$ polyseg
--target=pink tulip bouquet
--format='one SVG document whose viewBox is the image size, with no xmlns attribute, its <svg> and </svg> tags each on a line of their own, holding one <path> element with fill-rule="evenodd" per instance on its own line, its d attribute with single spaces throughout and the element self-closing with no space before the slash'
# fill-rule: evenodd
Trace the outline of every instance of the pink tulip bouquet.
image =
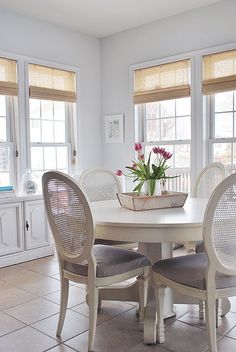
<svg viewBox="0 0 236 352">
<path fill-rule="evenodd" d="M 116 175 L 119 176 L 123 175 L 130 177 L 134 177 L 133 182 L 138 182 L 134 189 L 134 192 L 137 191 L 139 195 L 142 187 L 147 180 L 150 184 L 150 195 L 153 195 L 155 190 L 156 180 L 159 180 L 163 182 L 168 178 L 172 178 L 177 176 L 166 176 L 166 170 L 170 167 L 166 163 L 172 156 L 172 154 L 168 152 L 163 148 L 159 147 L 153 147 L 151 152 L 149 152 L 148 157 L 146 162 L 143 147 L 140 142 L 135 144 L 135 150 L 137 153 L 137 160 L 133 161 L 132 166 L 125 166 L 129 170 L 129 174 L 124 174 L 121 169 L 116 171 Z M 151 158 L 153 152 L 155 155 L 155 159 L 153 163 L 151 163 Z"/>
</svg>

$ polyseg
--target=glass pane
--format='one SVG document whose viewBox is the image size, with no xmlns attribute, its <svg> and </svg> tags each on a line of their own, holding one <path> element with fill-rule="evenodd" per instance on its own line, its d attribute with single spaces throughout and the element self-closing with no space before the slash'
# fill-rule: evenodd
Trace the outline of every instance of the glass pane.
<svg viewBox="0 0 236 352">
<path fill-rule="evenodd" d="M 147 142 L 156 141 L 160 140 L 160 119 L 155 119 L 157 120 L 147 120 L 147 132 L 146 130 L 147 136 Z"/>
<path fill-rule="evenodd" d="M 150 151 L 152 151 L 153 147 L 158 147 L 165 148 L 166 151 L 171 153 L 172 155 L 173 153 L 173 145 L 158 145 L 158 144 L 154 146 L 146 146 L 145 149 L 145 158 L 146 162 L 149 155 Z M 171 159 L 167 160 L 166 164 L 170 166 L 170 167 L 173 166 L 173 156 Z M 156 158 L 156 154 L 152 153 L 151 157 L 151 161 L 152 163 L 155 162 Z"/>
<path fill-rule="evenodd" d="M 56 148 L 54 147 L 45 147 L 44 150 L 44 169 L 47 170 L 56 169 Z"/>
<path fill-rule="evenodd" d="M 233 143 L 233 163 L 236 167 L 236 143 Z M 235 170 L 235 167 L 234 168 Z"/>
<path fill-rule="evenodd" d="M 10 177 L 10 173 L 6 173 L 0 172 L 0 186 L 7 186 L 11 185 Z"/>
<path fill-rule="evenodd" d="M 160 102 L 161 110 L 161 117 L 170 117 L 175 116 L 175 100 L 168 100 Z"/>
<path fill-rule="evenodd" d="M 233 91 L 229 91 L 231 92 L 224 92 L 215 94 L 215 110 L 216 112 L 231 111 L 233 110 Z"/>
<path fill-rule="evenodd" d="M 65 123 L 63 122 L 59 122 L 55 121 L 54 124 L 54 129 L 55 141 L 56 143 L 60 143 L 61 141 L 61 143 L 65 142 Z"/>
<path fill-rule="evenodd" d="M 234 112 L 234 137 L 236 137 L 236 112 Z"/>
<path fill-rule="evenodd" d="M 218 113 L 220 114 L 215 114 L 215 136 L 216 138 L 220 138 L 233 137 L 233 113 Z"/>
<path fill-rule="evenodd" d="M 213 146 L 213 161 L 222 163 L 225 165 L 231 165 L 231 155 L 232 147 L 231 143 L 215 143 Z"/>
<path fill-rule="evenodd" d="M 0 117 L 0 142 L 5 142 L 7 141 L 6 126 L 6 118 L 2 117 Z"/>
<path fill-rule="evenodd" d="M 191 108 L 190 99 L 189 97 L 187 98 L 176 99 L 176 116 L 182 116 L 191 115 Z"/>
<path fill-rule="evenodd" d="M 63 102 L 54 102 L 54 120 L 63 120 L 64 122 L 65 118 L 65 103 Z"/>
<path fill-rule="evenodd" d="M 176 139 L 179 140 L 191 139 L 191 118 L 187 116 L 186 117 L 182 117 L 176 118 L 176 135 L 177 133 Z"/>
<path fill-rule="evenodd" d="M 175 167 L 178 168 L 190 168 L 190 145 L 176 145 L 175 148 L 174 157 L 175 155 Z"/>
<path fill-rule="evenodd" d="M 151 119 L 158 118 L 159 117 L 159 113 L 160 103 L 158 102 L 153 102 L 151 103 L 147 103 L 146 106 L 146 117 L 147 119 Z"/>
<path fill-rule="evenodd" d="M 54 142 L 53 133 L 53 121 L 42 121 L 42 142 Z"/>
<path fill-rule="evenodd" d="M 69 170 L 67 169 L 59 169 L 57 170 L 66 174 L 70 173 L 69 172 Z"/>
<path fill-rule="evenodd" d="M 170 118 L 168 119 L 161 119 L 161 140 L 174 140 L 175 138 L 175 120 L 174 118 Z"/>
<path fill-rule="evenodd" d="M 168 159 L 166 163 L 169 167 L 173 167 L 174 165 L 174 146 L 172 145 L 162 145 L 161 147 L 165 148 L 165 150 L 173 155 L 169 160 Z M 167 173 L 168 175 L 168 172 Z"/>
<path fill-rule="evenodd" d="M 33 178 L 34 176 L 34 179 L 38 186 L 41 188 L 42 182 L 42 176 L 44 172 L 45 171 L 34 171 L 33 173 L 32 171 Z"/>
<path fill-rule="evenodd" d="M 31 147 L 31 169 L 34 170 L 43 170 L 43 148 L 41 147 Z"/>
<path fill-rule="evenodd" d="M 41 113 L 42 119 L 53 119 L 53 102 L 48 100 L 41 100 Z"/>
<path fill-rule="evenodd" d="M 40 100 L 38 99 L 30 99 L 29 101 L 30 117 L 32 119 L 40 119 Z"/>
<path fill-rule="evenodd" d="M 35 182 L 37 183 L 38 187 L 38 192 L 40 192 L 41 194 L 42 188 L 42 176 L 44 172 L 45 171 L 33 171 L 32 174 L 33 177 Z"/>
<path fill-rule="evenodd" d="M 6 116 L 6 97 L 2 95 L 0 95 L 0 116 Z"/>
<path fill-rule="evenodd" d="M 67 169 L 68 167 L 68 148 L 66 147 L 58 147 L 56 148 L 57 152 L 57 169 Z"/>
<path fill-rule="evenodd" d="M 5 146 L 1 147 L 0 148 L 0 171 L 8 171 L 10 168 L 9 161 L 10 163 L 10 151 L 8 147 L 3 147 Z"/>
<path fill-rule="evenodd" d="M 30 122 L 30 141 L 33 142 L 41 142 L 41 131 L 40 120 L 32 119 Z"/>
</svg>

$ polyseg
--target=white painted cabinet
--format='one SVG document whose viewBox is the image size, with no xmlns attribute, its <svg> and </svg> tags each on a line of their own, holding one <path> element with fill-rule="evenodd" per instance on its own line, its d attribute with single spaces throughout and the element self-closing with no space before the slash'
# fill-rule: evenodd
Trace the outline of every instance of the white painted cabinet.
<svg viewBox="0 0 236 352">
<path fill-rule="evenodd" d="M 5 255 L 18 252 L 23 251 L 24 247 L 23 247 L 22 224 L 22 212 L 21 203 L 8 203 L 10 204 L 0 205 L 0 255 Z"/>
<path fill-rule="evenodd" d="M 49 235 L 48 224 L 46 220 L 46 216 L 43 203 L 41 200 L 37 200 L 33 201 L 28 201 L 24 202 L 24 220 L 25 246 L 26 250 L 46 246 L 49 244 Z"/>
<path fill-rule="evenodd" d="M 50 242 L 49 229 L 44 208 L 42 196 L 23 196 L 21 197 L 13 196 L 10 198 L 0 198 L 0 267 L 6 266 L 46 256 L 53 254 L 53 246 Z"/>
</svg>

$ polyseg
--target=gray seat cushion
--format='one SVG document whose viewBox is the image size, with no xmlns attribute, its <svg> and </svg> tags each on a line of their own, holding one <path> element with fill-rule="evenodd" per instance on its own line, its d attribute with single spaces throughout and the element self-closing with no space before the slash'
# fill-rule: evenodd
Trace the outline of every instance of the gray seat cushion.
<svg viewBox="0 0 236 352">
<path fill-rule="evenodd" d="M 192 287 L 205 290 L 206 288 L 206 280 L 205 280 L 208 264 L 208 259 L 206 253 L 198 253 L 195 254 L 183 256 L 162 260 L 155 263 L 152 268 L 154 272 L 159 273 L 168 279 L 181 284 Z M 236 276 L 229 276 L 218 273 L 216 275 L 216 287 L 217 289 L 229 287 L 236 287 Z"/>
<path fill-rule="evenodd" d="M 97 270 L 96 277 L 107 277 L 122 274 L 126 272 L 147 266 L 150 266 L 151 264 L 148 258 L 142 254 L 131 251 L 125 249 L 121 249 L 116 247 L 104 245 L 94 245 L 93 252 L 96 258 L 97 262 Z M 65 269 L 69 271 L 80 275 L 87 276 L 88 272 L 88 264 L 77 264 L 66 262 L 65 265 Z"/>
</svg>

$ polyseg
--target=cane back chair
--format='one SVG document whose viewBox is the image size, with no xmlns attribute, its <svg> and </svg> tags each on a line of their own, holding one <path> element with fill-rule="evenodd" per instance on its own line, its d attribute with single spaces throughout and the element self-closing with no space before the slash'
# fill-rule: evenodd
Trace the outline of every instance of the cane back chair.
<svg viewBox="0 0 236 352">
<path fill-rule="evenodd" d="M 55 171 L 51 171 L 43 174 L 43 192 L 44 202 L 49 223 L 55 242 L 59 262 L 61 285 L 60 313 L 56 336 L 60 336 L 63 326 L 67 307 L 69 288 L 69 280 L 87 285 L 88 289 L 89 317 L 89 335 L 88 350 L 92 352 L 94 341 L 97 318 L 98 298 L 98 289 L 141 275 L 145 279 L 140 281 L 141 285 L 146 285 L 148 278 L 148 269 L 150 262 L 148 258 L 138 253 L 110 246 L 98 245 L 94 245 L 94 219 L 86 196 L 75 181 L 70 177 L 60 172 Z M 144 300 L 140 303 L 142 312 L 144 311 L 145 299 L 143 295 Z"/>
<path fill-rule="evenodd" d="M 216 337 L 216 303 L 219 298 L 234 296 L 236 295 L 236 192 L 236 174 L 233 174 L 222 181 L 213 192 L 209 200 L 205 213 L 203 225 L 203 236 L 205 252 L 163 260 L 154 264 L 153 269 L 154 282 L 156 286 L 157 309 L 158 321 L 158 342 L 163 343 L 165 339 L 163 320 L 163 307 L 164 291 L 166 286 L 170 287 L 186 295 L 205 301 L 206 311 L 206 321 L 208 336 L 209 348 L 209 352 L 217 352 Z"/>
</svg>

